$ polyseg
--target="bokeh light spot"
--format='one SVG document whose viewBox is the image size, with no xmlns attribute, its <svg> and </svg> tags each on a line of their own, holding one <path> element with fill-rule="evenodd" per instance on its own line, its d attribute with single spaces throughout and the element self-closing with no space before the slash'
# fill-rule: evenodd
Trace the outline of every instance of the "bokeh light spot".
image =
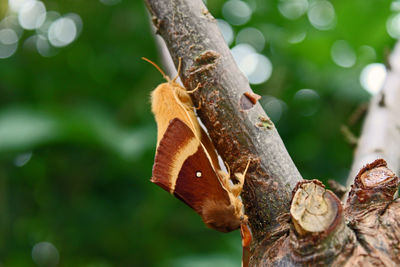
<svg viewBox="0 0 400 267">
<path fill-rule="evenodd" d="M 14 14 L 11 14 L 3 19 L 0 23 L 0 28 L 5 29 L 12 29 L 17 35 L 19 39 L 21 37 L 24 30 L 21 27 L 18 21 L 18 17 Z"/>
<path fill-rule="evenodd" d="M 269 59 L 263 55 L 257 53 L 255 49 L 251 45 L 247 44 L 238 44 L 230 50 L 240 70 L 246 75 L 249 80 L 250 84 L 258 84 L 262 83 L 266 81 L 270 78 L 272 71 L 272 65 Z"/>
<path fill-rule="evenodd" d="M 385 64 L 377 63 L 373 63 L 368 65 L 362 70 L 360 77 L 360 82 L 363 88 L 369 92 L 370 94 L 374 95 L 378 93 L 382 87 L 385 81 L 387 73 L 386 69 L 384 65 Z"/>
<path fill-rule="evenodd" d="M 251 9 L 248 4 L 242 1 L 238 0 L 229 0 L 224 4 L 222 9 L 222 13 L 225 19 L 230 23 L 234 25 L 242 25 L 248 22 L 250 19 L 252 13 Z"/>
<path fill-rule="evenodd" d="M 21 167 L 27 164 L 30 160 L 32 156 L 32 152 L 30 151 L 25 153 L 20 154 L 15 157 L 14 162 L 15 166 L 20 167 Z"/>
<path fill-rule="evenodd" d="M 245 73 L 248 78 L 250 83 L 253 84 L 260 84 L 268 80 L 270 77 L 272 73 L 272 65 L 269 59 L 265 56 L 261 54 L 255 53 L 254 53 L 245 57 L 242 63 L 242 68 L 245 69 Z"/>
<path fill-rule="evenodd" d="M 361 58 L 362 58 L 367 61 L 371 61 L 369 62 L 376 60 L 376 52 L 374 48 L 370 46 L 366 45 L 364 45 L 359 48 L 360 59 Z"/>
<path fill-rule="evenodd" d="M 28 2 L 33 1 L 31 0 L 10 0 L 8 1 L 9 7 L 10 9 L 15 12 L 19 12 L 22 7 Z"/>
<path fill-rule="evenodd" d="M 53 56 L 57 54 L 57 52 L 56 48 L 52 47 L 49 42 L 49 41 L 46 36 L 42 35 L 38 35 L 36 38 L 36 48 L 40 55 L 41 55 L 44 57 L 49 57 Z"/>
<path fill-rule="evenodd" d="M 400 1 L 398 0 L 393 0 L 391 4 L 390 10 L 396 12 L 400 11 Z"/>
<path fill-rule="evenodd" d="M 18 42 L 18 37 L 15 31 L 11 29 L 4 29 L 0 30 L 0 42 L 5 45 L 10 45 L 15 43 Z"/>
<path fill-rule="evenodd" d="M 58 12 L 52 11 L 50 11 L 46 13 L 46 18 L 44 22 L 41 26 L 41 27 L 37 29 L 37 32 L 40 34 L 47 35 L 50 27 L 53 22 L 59 18 L 60 18 L 60 14 Z"/>
<path fill-rule="evenodd" d="M 294 96 L 294 104 L 298 107 L 299 111 L 302 116 L 310 116 L 316 113 L 319 107 L 320 103 L 320 99 L 319 94 L 315 91 L 311 89 L 302 89 L 298 91 L 297 91 L 295 95 Z"/>
<path fill-rule="evenodd" d="M 396 13 L 398 14 L 393 15 L 387 20 L 386 27 L 388 34 L 392 37 L 396 39 L 400 39 L 400 13 Z"/>
<path fill-rule="evenodd" d="M 71 18 L 65 17 L 63 17 L 58 19 L 52 23 L 49 29 L 48 36 L 48 38 L 51 44 L 52 45 L 56 47 L 62 47 L 67 45 L 71 43 L 76 38 L 77 34 L 77 28 L 75 23 Z"/>
<path fill-rule="evenodd" d="M 72 19 L 75 24 L 76 28 L 76 35 L 75 39 L 81 33 L 83 26 L 83 22 L 81 18 L 78 14 L 74 13 L 68 13 L 63 17 Z"/>
<path fill-rule="evenodd" d="M 45 20 L 46 15 L 46 10 L 45 5 L 40 1 L 32 0 L 24 3 L 22 7 L 20 9 L 18 15 L 18 19 L 20 24 L 24 29 L 31 30 L 35 29 L 40 27 Z"/>
<path fill-rule="evenodd" d="M 294 44 L 301 43 L 306 37 L 306 33 L 305 31 L 303 32 L 295 33 L 290 36 L 289 35 L 288 41 L 289 43 Z"/>
<path fill-rule="evenodd" d="M 275 97 L 266 95 L 262 97 L 261 101 L 261 105 L 262 105 L 265 111 L 274 123 L 277 123 L 280 119 L 282 115 L 284 110 L 286 110 L 287 106 L 286 105 L 283 101 L 276 98 Z"/>
<path fill-rule="evenodd" d="M 217 19 L 217 24 L 222 34 L 225 41 L 228 45 L 232 44 L 234 37 L 234 33 L 232 28 L 230 24 L 225 21 L 221 19 Z"/>
<path fill-rule="evenodd" d="M 312 2 L 308 11 L 308 18 L 311 24 L 316 28 L 320 30 L 327 30 L 332 29 L 335 25 L 335 11 L 333 6 L 329 1 L 323 0 L 317 0 L 313 2 Z"/>
<path fill-rule="evenodd" d="M 256 51 L 251 45 L 247 44 L 238 44 L 231 49 L 231 52 L 236 62 L 239 66 L 240 68 L 240 64 L 244 59 L 244 58 L 250 54 L 255 53 L 256 53 Z"/>
<path fill-rule="evenodd" d="M 300 17 L 306 12 L 308 8 L 308 4 L 307 0 L 280 0 L 278 6 L 278 8 L 282 15 L 287 18 L 292 20 L 296 19 Z"/>
<path fill-rule="evenodd" d="M 58 265 L 59 261 L 59 253 L 57 249 L 52 243 L 48 242 L 41 242 L 36 244 L 35 244 L 32 250 L 32 258 L 35 263 L 40 267 L 54 267 Z"/>
<path fill-rule="evenodd" d="M 14 30 L 10 29 L 3 29 L 1 30 L 0 31 L 0 58 L 3 59 L 8 58 L 14 54 L 17 49 L 18 45 L 18 37 Z"/>
<path fill-rule="evenodd" d="M 348 43 L 347 41 L 343 40 L 338 40 L 332 45 L 331 52 L 331 56 L 333 61 L 339 66 L 346 68 L 352 67 L 355 64 L 356 60 L 356 55 L 353 49 Z"/>
<path fill-rule="evenodd" d="M 263 34 L 258 29 L 250 27 L 241 30 L 238 34 L 236 38 L 236 43 L 247 43 L 249 44 L 253 47 L 259 52 L 260 52 L 264 49 L 265 43 L 265 39 Z"/>
</svg>

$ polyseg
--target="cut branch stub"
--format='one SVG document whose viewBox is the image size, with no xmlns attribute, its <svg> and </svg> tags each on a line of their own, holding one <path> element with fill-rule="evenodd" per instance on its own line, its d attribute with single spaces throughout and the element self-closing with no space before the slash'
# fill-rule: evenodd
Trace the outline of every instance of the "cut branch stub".
<svg viewBox="0 0 400 267">
<path fill-rule="evenodd" d="M 389 202 L 393 201 L 394 194 L 398 191 L 399 179 L 389 168 L 388 170 L 386 161 L 382 159 L 378 159 L 362 168 L 356 177 L 350 191 L 346 204 L 346 212 L 350 217 L 361 212 L 365 214 L 365 209 L 378 209 L 376 208 L 384 209 Z"/>
<path fill-rule="evenodd" d="M 374 260 L 376 266 L 400 266 L 400 224 L 397 218 L 400 210 L 400 203 L 399 199 L 394 201 L 393 198 L 399 186 L 399 179 L 391 170 L 387 168 L 386 161 L 382 159 L 378 159 L 362 168 L 355 179 L 348 197 L 345 208 L 345 212 L 349 227 L 356 233 L 360 245 L 353 255 L 350 262 L 355 263 L 365 263 Z"/>
<path fill-rule="evenodd" d="M 291 231 L 290 238 L 291 257 L 296 262 L 300 262 L 303 264 L 317 266 L 317 265 L 326 266 L 331 264 L 337 259 L 338 255 L 350 254 L 354 247 L 355 241 L 355 237 L 351 230 L 345 224 L 342 206 L 340 201 L 335 194 L 325 188 L 323 184 L 317 180 L 299 182 L 293 192 L 293 197 L 290 211 L 295 231 Z"/>
<path fill-rule="evenodd" d="M 322 232 L 328 229 L 337 215 L 339 207 L 341 210 L 341 205 L 337 205 L 330 195 L 331 194 L 325 194 L 326 191 L 323 185 L 319 181 L 315 180 L 311 182 L 302 182 L 297 188 L 292 201 L 291 210 L 292 220 L 296 230 L 299 235 L 304 236 L 310 233 Z"/>
</svg>

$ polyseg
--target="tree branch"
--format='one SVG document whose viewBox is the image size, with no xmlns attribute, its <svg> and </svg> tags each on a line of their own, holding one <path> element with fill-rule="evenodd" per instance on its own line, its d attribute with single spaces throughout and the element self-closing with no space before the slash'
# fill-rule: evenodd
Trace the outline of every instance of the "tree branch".
<svg viewBox="0 0 400 267">
<path fill-rule="evenodd" d="M 234 172 L 242 172 L 248 160 L 252 160 L 246 179 L 242 197 L 255 240 L 260 242 L 267 234 L 278 230 L 280 225 L 279 219 L 283 214 L 288 213 L 292 189 L 302 178 L 288 154 L 280 137 L 273 124 L 258 103 L 254 104 L 244 96 L 244 92 L 252 92 L 247 79 L 238 68 L 218 28 L 215 20 L 206 8 L 201 0 L 146 0 L 147 5 L 158 33 L 162 36 L 176 65 L 180 56 L 182 60 L 182 66 L 181 79 L 188 90 L 194 89 L 200 82 L 201 88 L 194 93 L 193 98 L 195 104 L 202 103 L 198 114 L 208 131 L 212 140 L 223 160 L 227 162 Z"/>
<path fill-rule="evenodd" d="M 400 143 L 400 54 L 400 43 L 398 43 L 389 59 L 389 66 L 391 66 L 388 72 L 386 80 L 381 92 L 374 96 L 370 103 L 369 110 L 364 123 L 361 134 L 352 164 L 351 171 L 347 180 L 348 187 L 353 183 L 354 179 L 361 168 L 368 163 L 372 162 L 378 158 L 382 158 L 386 160 L 389 168 L 397 174 L 400 172 L 400 149 L 397 148 Z"/>
</svg>

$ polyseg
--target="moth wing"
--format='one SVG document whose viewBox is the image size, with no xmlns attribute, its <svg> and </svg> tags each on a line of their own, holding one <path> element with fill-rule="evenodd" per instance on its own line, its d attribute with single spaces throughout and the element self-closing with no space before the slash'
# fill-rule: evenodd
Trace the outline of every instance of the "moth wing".
<svg viewBox="0 0 400 267">
<path fill-rule="evenodd" d="M 200 142 L 196 139 L 192 131 L 179 119 L 177 118 L 171 120 L 157 148 L 154 162 L 151 181 L 160 186 L 167 191 L 173 193 L 176 182 L 179 172 L 179 170 L 185 159 L 183 158 L 184 154 L 191 154 L 195 153 L 195 150 Z"/>
<path fill-rule="evenodd" d="M 152 181 L 166 190 L 172 193 L 192 208 L 203 217 L 202 211 L 205 203 L 212 202 L 229 205 L 230 201 L 228 194 L 222 186 L 209 158 L 200 142 L 195 136 L 190 128 L 183 122 L 179 119 L 175 117 L 170 123 L 157 149 L 153 171 Z"/>
<path fill-rule="evenodd" d="M 211 140 L 208 135 L 203 128 L 200 127 L 201 135 L 201 141 L 210 157 L 214 168 L 216 171 L 221 170 L 218 159 L 218 154 L 217 156 L 216 150 Z"/>
</svg>

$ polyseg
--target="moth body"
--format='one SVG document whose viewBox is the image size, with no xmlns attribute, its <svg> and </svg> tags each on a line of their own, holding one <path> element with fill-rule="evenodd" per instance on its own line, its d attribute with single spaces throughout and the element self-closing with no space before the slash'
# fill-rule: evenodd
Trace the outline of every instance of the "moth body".
<svg viewBox="0 0 400 267">
<path fill-rule="evenodd" d="M 242 203 L 239 197 L 244 181 L 244 175 L 236 174 L 239 184 L 234 185 L 230 181 L 230 175 L 220 169 L 216 152 L 211 140 L 201 127 L 195 114 L 193 104 L 188 91 L 176 82 L 176 77 L 171 81 L 156 64 L 150 61 L 163 75 L 168 82 L 159 85 L 151 94 L 152 109 L 157 125 L 157 148 L 153 170 L 152 181 L 184 202 L 200 215 L 207 226 L 222 232 L 229 232 L 239 228 L 242 222 L 246 220 L 243 210 Z M 180 70 L 179 63 L 178 74 Z"/>
<path fill-rule="evenodd" d="M 179 118 L 193 131 L 198 138 L 201 138 L 201 132 L 200 127 L 193 109 L 193 104 L 188 92 L 173 80 L 168 82 L 160 84 L 151 94 L 152 111 L 155 117 L 157 125 L 157 143 L 158 145 L 165 132 L 172 118 Z"/>
</svg>

